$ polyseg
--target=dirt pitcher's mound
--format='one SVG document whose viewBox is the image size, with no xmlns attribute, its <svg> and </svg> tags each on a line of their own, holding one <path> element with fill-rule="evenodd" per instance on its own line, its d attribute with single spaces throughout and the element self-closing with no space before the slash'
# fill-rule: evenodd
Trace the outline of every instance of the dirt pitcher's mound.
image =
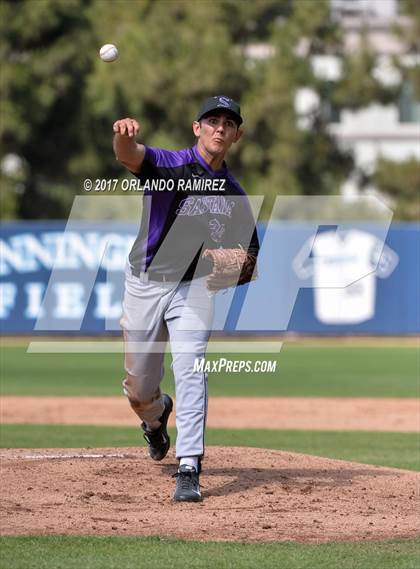
<svg viewBox="0 0 420 569">
<path fill-rule="evenodd" d="M 144 449 L 85 449 L 9 450 L 1 452 L 2 478 L 2 513 L 1 533 L 8 535 L 33 534 L 155 535 L 203 540 L 257 541 L 261 542 L 291 540 L 306 542 L 325 542 L 331 540 L 353 540 L 410 537 L 420 534 L 419 503 L 417 492 L 420 475 L 414 472 L 359 464 L 264 449 L 208 447 L 202 478 L 204 502 L 197 504 L 180 504 L 172 502 L 175 480 L 170 477 L 177 469 L 173 454 L 162 463 L 153 463 Z"/>
</svg>

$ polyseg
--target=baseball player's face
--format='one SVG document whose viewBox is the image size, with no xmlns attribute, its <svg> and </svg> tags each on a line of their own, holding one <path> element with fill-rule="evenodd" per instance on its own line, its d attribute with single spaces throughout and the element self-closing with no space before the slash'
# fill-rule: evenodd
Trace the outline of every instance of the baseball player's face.
<svg viewBox="0 0 420 569">
<path fill-rule="evenodd" d="M 234 142 L 238 141 L 242 135 L 242 131 L 237 125 L 232 116 L 227 113 L 216 113 L 207 116 L 199 122 L 193 122 L 193 129 L 195 136 L 199 138 L 200 143 L 212 156 L 225 155 L 227 151 Z"/>
</svg>

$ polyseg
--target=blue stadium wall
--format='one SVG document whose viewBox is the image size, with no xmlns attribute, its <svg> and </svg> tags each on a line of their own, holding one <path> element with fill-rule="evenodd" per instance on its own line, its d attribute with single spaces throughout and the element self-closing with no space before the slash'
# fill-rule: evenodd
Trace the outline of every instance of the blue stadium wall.
<svg viewBox="0 0 420 569">
<path fill-rule="evenodd" d="M 3 224 L 1 229 L 0 286 L 0 321 L 3 334 L 104 334 L 119 335 L 119 309 L 122 295 L 125 258 L 138 229 L 134 226 L 110 223 L 71 226 L 71 232 L 64 222 L 12 222 Z M 355 334 L 366 335 L 412 335 L 420 332 L 419 311 L 420 285 L 419 261 L 420 225 L 412 223 L 393 223 L 388 231 L 385 243 L 397 261 L 391 273 L 385 278 L 375 278 L 373 315 L 360 323 L 327 323 L 320 318 L 315 305 L 315 291 L 310 278 L 304 279 L 295 274 L 292 265 L 302 244 L 314 231 L 308 224 L 281 223 L 270 227 L 271 239 L 259 261 L 260 280 L 252 284 L 217 296 L 218 307 L 233 301 L 228 311 L 222 310 L 222 319 L 216 317 L 216 330 L 227 332 L 271 334 L 287 332 L 329 335 Z M 43 308 L 52 312 L 49 319 L 40 318 L 39 308 L 48 285 L 57 254 L 61 259 L 59 270 L 55 269 L 55 280 L 50 296 L 51 305 Z M 287 309 L 278 320 L 274 308 L 279 298 L 294 299 L 289 289 L 297 290 L 289 316 Z M 98 263 L 103 261 L 94 250 L 110 238 L 112 246 L 107 250 L 108 258 L 98 269 Z M 379 233 L 376 224 L 365 224 L 360 230 L 373 235 Z M 267 226 L 260 224 L 258 230 L 261 243 L 264 239 Z M 72 302 L 79 293 L 80 303 L 72 314 Z M 63 244 L 60 237 L 66 229 L 69 235 L 68 243 Z M 250 287 L 257 287 L 253 296 Z"/>
</svg>

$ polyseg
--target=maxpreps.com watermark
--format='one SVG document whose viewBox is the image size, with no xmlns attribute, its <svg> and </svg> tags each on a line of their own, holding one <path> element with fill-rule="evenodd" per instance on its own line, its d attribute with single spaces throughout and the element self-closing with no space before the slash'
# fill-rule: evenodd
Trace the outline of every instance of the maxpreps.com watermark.
<svg viewBox="0 0 420 569">
<path fill-rule="evenodd" d="M 204 358 L 195 358 L 194 363 L 194 372 L 217 373 L 223 372 L 234 373 L 272 373 L 276 372 L 277 360 L 235 360 L 224 358 L 220 358 L 216 360 L 209 361 Z"/>
</svg>

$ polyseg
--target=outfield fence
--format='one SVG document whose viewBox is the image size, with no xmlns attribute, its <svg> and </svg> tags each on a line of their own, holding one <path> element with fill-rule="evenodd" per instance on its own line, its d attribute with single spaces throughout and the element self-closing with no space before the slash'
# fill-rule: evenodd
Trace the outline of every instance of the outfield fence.
<svg viewBox="0 0 420 569">
<path fill-rule="evenodd" d="M 258 229 L 261 245 L 259 260 L 259 278 L 251 284 L 219 293 L 216 302 L 215 331 L 242 334 L 277 334 L 285 331 L 306 334 L 343 335 L 412 335 L 420 332 L 419 311 L 420 286 L 419 269 L 420 225 L 413 223 L 396 223 L 391 225 L 384 242 L 379 238 L 376 223 L 344 227 L 339 233 L 329 226 L 314 235 L 313 224 L 281 222 L 269 226 L 259 224 Z M 3 334 L 35 333 L 44 334 L 120 334 L 120 317 L 126 259 L 138 230 L 137 225 L 111 222 L 73 224 L 71 229 L 63 222 L 5 222 L 1 228 L 0 285 L 0 320 Z"/>
</svg>

